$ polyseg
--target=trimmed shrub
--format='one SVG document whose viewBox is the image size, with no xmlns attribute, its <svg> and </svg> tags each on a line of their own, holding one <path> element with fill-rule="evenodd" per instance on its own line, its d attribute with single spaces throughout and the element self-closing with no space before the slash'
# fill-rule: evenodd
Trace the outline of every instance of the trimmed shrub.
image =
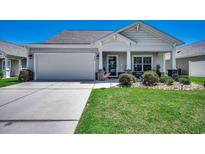
<svg viewBox="0 0 205 154">
<path fill-rule="evenodd" d="M 173 84 L 174 80 L 171 78 L 170 78 L 166 80 L 165 82 L 166 86 L 167 84 L 168 86 Z"/>
<path fill-rule="evenodd" d="M 186 85 L 190 85 L 191 82 L 189 78 L 178 78 L 179 83 Z"/>
<path fill-rule="evenodd" d="M 120 74 L 119 78 L 119 82 L 121 85 L 130 86 L 135 82 L 136 82 L 135 76 L 131 75 L 133 74 L 124 73 L 122 74 Z"/>
<path fill-rule="evenodd" d="M 151 86 L 157 84 L 159 82 L 159 78 L 158 74 L 152 71 L 147 71 L 143 73 L 142 78 L 144 84 L 147 85 Z"/>
<path fill-rule="evenodd" d="M 0 79 L 2 79 L 4 75 L 3 69 L 2 71 L 0 68 Z"/>
<path fill-rule="evenodd" d="M 170 76 L 162 76 L 164 77 L 160 77 L 160 82 L 162 83 L 166 83 L 166 81 L 172 79 Z"/>
<path fill-rule="evenodd" d="M 21 69 L 19 76 L 19 80 L 24 82 L 33 80 L 33 72 L 31 70 L 27 69 L 23 69 L 22 71 Z"/>
<path fill-rule="evenodd" d="M 178 83 L 180 78 L 184 78 L 189 79 L 189 76 L 185 75 L 180 75 L 176 80 Z"/>
</svg>

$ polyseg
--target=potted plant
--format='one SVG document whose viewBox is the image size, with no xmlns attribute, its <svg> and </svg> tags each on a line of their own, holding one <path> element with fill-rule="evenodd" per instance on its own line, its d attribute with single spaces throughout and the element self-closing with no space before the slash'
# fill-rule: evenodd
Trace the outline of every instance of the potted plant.
<svg viewBox="0 0 205 154">
<path fill-rule="evenodd" d="M 159 76 L 160 77 L 161 77 L 160 66 L 158 63 L 156 66 L 156 72 Z"/>
</svg>

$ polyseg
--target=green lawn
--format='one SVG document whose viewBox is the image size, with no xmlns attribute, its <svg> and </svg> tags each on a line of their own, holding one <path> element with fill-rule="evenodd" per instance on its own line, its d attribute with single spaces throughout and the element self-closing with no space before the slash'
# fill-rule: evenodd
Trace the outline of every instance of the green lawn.
<svg viewBox="0 0 205 154">
<path fill-rule="evenodd" d="M 99 89 L 93 90 L 89 99 L 88 104 L 85 109 L 77 128 L 75 133 L 82 133 L 107 134 L 124 133 L 128 134 L 133 133 L 164 133 L 168 134 L 171 133 L 205 133 L 205 90 L 192 91 L 162 90 L 143 89 L 131 88 L 112 88 L 108 89 Z"/>
<path fill-rule="evenodd" d="M 198 84 L 204 85 L 205 81 L 205 77 L 190 77 L 191 81 Z"/>
<path fill-rule="evenodd" d="M 192 82 L 199 84 L 204 85 L 205 81 L 205 77 L 189 77 L 190 79 Z M 182 75 L 179 77 L 188 77 L 187 75 Z"/>
<path fill-rule="evenodd" d="M 19 77 L 11 77 L 13 78 L 1 79 L 0 80 L 0 87 L 3 87 L 15 84 L 19 83 L 18 78 Z"/>
</svg>

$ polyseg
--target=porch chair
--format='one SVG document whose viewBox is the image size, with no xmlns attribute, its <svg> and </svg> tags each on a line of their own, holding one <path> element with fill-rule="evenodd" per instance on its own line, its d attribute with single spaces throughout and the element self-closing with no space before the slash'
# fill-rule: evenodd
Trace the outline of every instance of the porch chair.
<svg viewBox="0 0 205 154">
<path fill-rule="evenodd" d="M 110 77 L 111 73 L 109 72 L 105 72 L 101 77 L 102 80 L 106 80 Z"/>
</svg>

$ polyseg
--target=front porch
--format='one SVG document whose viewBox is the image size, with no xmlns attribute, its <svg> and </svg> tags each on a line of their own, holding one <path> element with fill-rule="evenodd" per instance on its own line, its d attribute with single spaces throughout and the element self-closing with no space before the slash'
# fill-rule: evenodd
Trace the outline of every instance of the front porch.
<svg viewBox="0 0 205 154">
<path fill-rule="evenodd" d="M 18 57 L 20 58 L 14 57 L 12 57 L 8 56 L 10 57 L 5 56 L 7 57 L 0 56 L 0 69 L 3 70 L 4 74 L 4 78 L 14 77 L 19 75 L 21 69 L 26 67 L 25 65 L 26 61 L 25 59 Z"/>
<path fill-rule="evenodd" d="M 95 42 L 94 44 L 98 49 L 98 63 L 97 67 L 99 72 L 103 71 L 110 72 L 111 77 L 118 77 L 120 73 L 126 72 L 130 72 L 134 73 L 139 72 L 143 73 L 145 71 L 150 70 L 157 71 L 157 66 L 161 66 L 160 67 L 159 71 L 165 75 L 169 72 L 166 72 L 165 53 L 171 53 L 171 70 L 176 70 L 176 46 L 183 44 L 181 41 L 169 36 L 162 32 L 157 30 L 154 28 L 141 22 L 136 22 L 136 23 L 121 29 Z"/>
<path fill-rule="evenodd" d="M 14 44 L 6 42 L 0 41 L 0 70 L 3 70 L 4 76 L 4 78 L 8 78 L 11 77 L 18 76 L 21 69 L 27 67 L 27 62 L 28 56 L 27 51 L 24 47 L 18 46 Z"/>
<path fill-rule="evenodd" d="M 142 73 L 149 70 L 156 71 L 158 66 L 160 71 L 162 75 L 167 75 L 166 69 L 165 56 L 166 53 L 173 53 L 171 52 L 165 52 L 167 51 L 161 52 L 146 52 L 126 51 L 102 51 L 102 54 L 99 53 L 97 60 L 97 63 L 98 73 L 103 71 L 104 72 L 110 73 L 110 77 L 108 78 L 118 78 L 121 73 L 129 72 L 130 73 L 134 74 L 135 76 L 139 73 L 143 74 Z M 172 69 L 176 69 L 175 63 L 175 59 L 174 57 L 172 61 L 173 62 Z"/>
</svg>

